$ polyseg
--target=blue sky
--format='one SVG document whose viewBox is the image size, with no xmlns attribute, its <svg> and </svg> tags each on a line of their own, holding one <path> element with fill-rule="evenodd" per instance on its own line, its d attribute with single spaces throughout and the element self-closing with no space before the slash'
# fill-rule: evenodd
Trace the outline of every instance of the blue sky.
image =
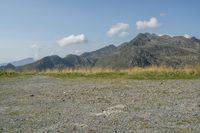
<svg viewBox="0 0 200 133">
<path fill-rule="evenodd" d="M 33 57 L 36 59 L 49 55 L 56 54 L 62 57 L 71 53 L 76 54 L 97 49 L 110 44 L 118 45 L 123 42 L 128 41 L 135 37 L 139 32 L 149 32 L 159 34 L 180 35 L 184 35 L 186 34 L 200 38 L 200 26 L 199 28 L 200 20 L 200 0 L 0 0 L 0 63 L 4 62 L 8 62 L 21 59 L 28 57 Z"/>
</svg>

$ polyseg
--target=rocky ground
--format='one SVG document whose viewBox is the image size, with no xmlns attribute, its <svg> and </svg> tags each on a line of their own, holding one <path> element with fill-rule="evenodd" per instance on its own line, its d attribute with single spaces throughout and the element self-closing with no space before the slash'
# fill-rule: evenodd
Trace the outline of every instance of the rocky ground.
<svg viewBox="0 0 200 133">
<path fill-rule="evenodd" d="M 0 80 L 0 132 L 6 133 L 9 132 L 23 133 L 36 132 L 41 133 L 46 132 L 83 133 L 111 133 L 115 132 L 120 133 L 168 133 L 200 133 L 200 80 L 136 80 L 116 79 L 110 80 L 104 79 L 100 80 L 90 79 L 60 79 L 42 76 L 34 76 L 28 78 Z"/>
</svg>

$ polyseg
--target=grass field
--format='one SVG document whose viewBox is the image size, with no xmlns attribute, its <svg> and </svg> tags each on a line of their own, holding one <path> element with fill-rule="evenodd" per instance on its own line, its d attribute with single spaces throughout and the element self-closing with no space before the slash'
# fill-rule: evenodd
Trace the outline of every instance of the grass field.
<svg viewBox="0 0 200 133">
<path fill-rule="evenodd" d="M 181 68 L 161 67 L 154 66 L 143 68 L 136 67 L 127 69 L 117 69 L 89 68 L 70 69 L 58 70 L 49 70 L 37 72 L 38 71 L 28 71 L 20 72 L 10 71 L 6 72 L 0 71 L 0 79 L 2 78 L 6 78 L 22 76 L 33 75 L 40 75 L 56 77 L 61 78 L 72 78 L 70 79 L 79 78 L 86 78 L 90 79 L 103 78 L 108 78 L 110 79 L 115 78 L 136 79 L 140 80 L 151 79 L 156 79 L 154 80 L 161 79 L 200 79 L 200 65 L 197 65 L 199 66 Z"/>
</svg>

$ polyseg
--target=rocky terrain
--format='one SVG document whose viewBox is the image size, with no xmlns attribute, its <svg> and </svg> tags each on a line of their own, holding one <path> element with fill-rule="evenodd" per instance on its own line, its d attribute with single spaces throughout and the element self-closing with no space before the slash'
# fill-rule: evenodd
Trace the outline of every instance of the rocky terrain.
<svg viewBox="0 0 200 133">
<path fill-rule="evenodd" d="M 147 132 L 152 133 L 162 133 L 166 132 L 173 133 L 199 133 L 200 129 L 200 80 L 139 80 L 117 79 L 104 80 L 102 79 L 93 80 L 81 79 L 62 79 L 37 75 L 26 78 L 12 79 L 0 79 L 0 132 L 5 133 L 9 132 L 22 133 L 34 132 L 43 133 L 49 132 L 90 133 L 115 132 L 120 133 L 143 133 Z"/>
</svg>

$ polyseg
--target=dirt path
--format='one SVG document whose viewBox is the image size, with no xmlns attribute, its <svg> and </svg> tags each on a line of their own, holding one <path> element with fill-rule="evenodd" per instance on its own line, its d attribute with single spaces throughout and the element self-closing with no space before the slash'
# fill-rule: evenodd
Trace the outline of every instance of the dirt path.
<svg viewBox="0 0 200 133">
<path fill-rule="evenodd" d="M 112 80 L 94 80 L 78 79 L 74 80 L 66 79 L 58 79 L 41 76 L 34 76 L 29 78 L 23 79 L 0 80 L 0 132 L 16 132 L 20 133 L 39 132 L 67 132 L 71 133 L 75 132 L 86 133 L 90 132 L 93 133 L 109 132 L 130 133 L 137 132 L 141 133 L 146 132 L 163 132 L 198 133 L 200 130 L 200 80 L 177 80 L 155 81 L 143 80 L 139 81 L 135 80 L 122 80 L 118 79 Z"/>
</svg>

